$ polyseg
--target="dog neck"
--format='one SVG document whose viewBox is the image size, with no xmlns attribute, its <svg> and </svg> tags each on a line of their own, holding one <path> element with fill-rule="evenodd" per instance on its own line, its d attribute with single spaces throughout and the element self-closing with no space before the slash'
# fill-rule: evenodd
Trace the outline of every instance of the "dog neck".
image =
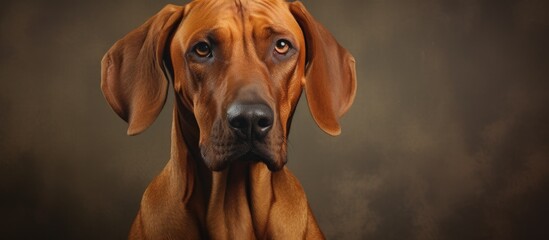
<svg viewBox="0 0 549 240">
<path fill-rule="evenodd" d="M 178 199 L 182 199 L 185 206 L 191 206 L 204 231 L 209 232 L 209 236 L 215 239 L 211 234 L 230 234 L 224 236 L 241 236 L 245 238 L 252 236 L 265 236 L 270 212 L 276 190 L 273 181 L 279 181 L 288 177 L 289 173 L 286 168 L 275 173 L 270 172 L 265 164 L 258 162 L 237 162 L 233 163 L 223 171 L 213 172 L 207 168 L 200 154 L 198 145 L 200 132 L 195 118 L 191 111 L 178 99 L 174 107 L 172 133 L 171 159 L 167 166 L 170 170 L 172 178 L 170 186 L 174 186 L 173 193 Z"/>
</svg>

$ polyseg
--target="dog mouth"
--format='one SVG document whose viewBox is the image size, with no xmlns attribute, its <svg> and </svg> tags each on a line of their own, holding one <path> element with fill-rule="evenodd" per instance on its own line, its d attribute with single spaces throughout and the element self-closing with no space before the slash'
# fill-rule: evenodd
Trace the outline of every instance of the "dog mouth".
<svg viewBox="0 0 549 240">
<path fill-rule="evenodd" d="M 265 163 L 269 170 L 274 172 L 280 170 L 285 164 L 285 158 L 282 160 L 274 154 L 263 144 L 244 143 L 242 144 L 229 144 L 217 145 L 206 147 L 207 146 L 200 147 L 202 157 L 210 170 L 215 171 L 221 171 L 228 167 L 232 162 L 260 162 Z"/>
</svg>

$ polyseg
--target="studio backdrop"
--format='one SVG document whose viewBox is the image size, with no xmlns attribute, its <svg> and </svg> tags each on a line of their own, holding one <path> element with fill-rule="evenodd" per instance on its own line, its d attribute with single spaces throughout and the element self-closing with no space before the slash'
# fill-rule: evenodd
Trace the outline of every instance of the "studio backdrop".
<svg viewBox="0 0 549 240">
<path fill-rule="evenodd" d="M 548 239 L 549 211 L 549 2 L 541 0 L 503 1 L 476 0 L 464 1 L 436 0 L 303 0 L 304 5 L 356 58 L 358 88 L 354 105 L 342 120 L 342 135 L 331 137 L 318 128 L 311 117 L 304 94 L 295 113 L 288 145 L 289 149 L 288 167 L 297 177 L 303 186 L 318 223 L 328 239 Z M 169 159 L 173 88 L 159 118 L 142 134 L 131 137 L 126 135 L 127 124 L 110 109 L 100 90 L 100 61 L 104 54 L 116 41 L 141 24 L 168 3 L 183 5 L 186 1 L 127 0 L 65 1 L 61 0 L 6 0 L 0 9 L 0 233 L 1 239 L 122 239 L 126 237 L 147 184 L 159 173 Z"/>
</svg>

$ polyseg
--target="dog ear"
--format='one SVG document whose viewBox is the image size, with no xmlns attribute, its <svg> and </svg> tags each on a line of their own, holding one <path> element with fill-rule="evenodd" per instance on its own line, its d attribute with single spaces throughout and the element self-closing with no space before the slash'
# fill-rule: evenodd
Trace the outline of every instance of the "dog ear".
<svg viewBox="0 0 549 240">
<path fill-rule="evenodd" d="M 167 5 L 163 9 L 140 26 L 116 42 L 105 55 L 102 60 L 102 73 L 101 88 L 106 99 L 114 111 L 129 124 L 127 135 L 135 135 L 145 130 L 156 118 L 162 109 L 166 99 L 168 84 L 163 68 L 163 57 L 168 39 L 179 24 L 183 16 L 183 7 L 172 5 Z"/>
<path fill-rule="evenodd" d="M 335 136 L 340 134 L 341 130 L 338 120 L 350 107 L 354 99 L 356 91 L 356 80 L 355 61 L 353 57 L 347 50 L 340 46 L 334 37 L 319 23 L 314 19 L 301 2 L 297 1 L 289 5 L 292 14 L 300 26 L 305 37 L 306 51 L 305 89 L 310 110 L 312 115 L 319 127 L 329 134 Z"/>
</svg>

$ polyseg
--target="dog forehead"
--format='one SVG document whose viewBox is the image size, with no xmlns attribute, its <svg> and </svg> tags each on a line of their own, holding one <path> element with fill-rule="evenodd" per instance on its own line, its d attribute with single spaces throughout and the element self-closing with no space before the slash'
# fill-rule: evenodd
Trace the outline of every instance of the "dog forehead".
<svg viewBox="0 0 549 240">
<path fill-rule="evenodd" d="M 230 7 L 237 8 L 237 10 L 242 9 L 246 9 L 250 7 L 265 6 L 263 7 L 270 8 L 288 5 L 287 1 L 281 0 L 195 0 L 186 5 L 193 7 L 204 7 L 210 9 L 223 8 Z"/>
<path fill-rule="evenodd" d="M 291 13 L 287 2 L 280 0 L 195 0 L 187 5 L 185 9 L 185 18 L 179 29 L 182 35 L 189 37 L 194 35 L 199 32 L 207 32 L 213 30 L 230 34 L 230 32 L 259 31 L 268 31 L 274 29 L 283 29 L 297 36 L 301 36 L 301 29 Z"/>
</svg>

